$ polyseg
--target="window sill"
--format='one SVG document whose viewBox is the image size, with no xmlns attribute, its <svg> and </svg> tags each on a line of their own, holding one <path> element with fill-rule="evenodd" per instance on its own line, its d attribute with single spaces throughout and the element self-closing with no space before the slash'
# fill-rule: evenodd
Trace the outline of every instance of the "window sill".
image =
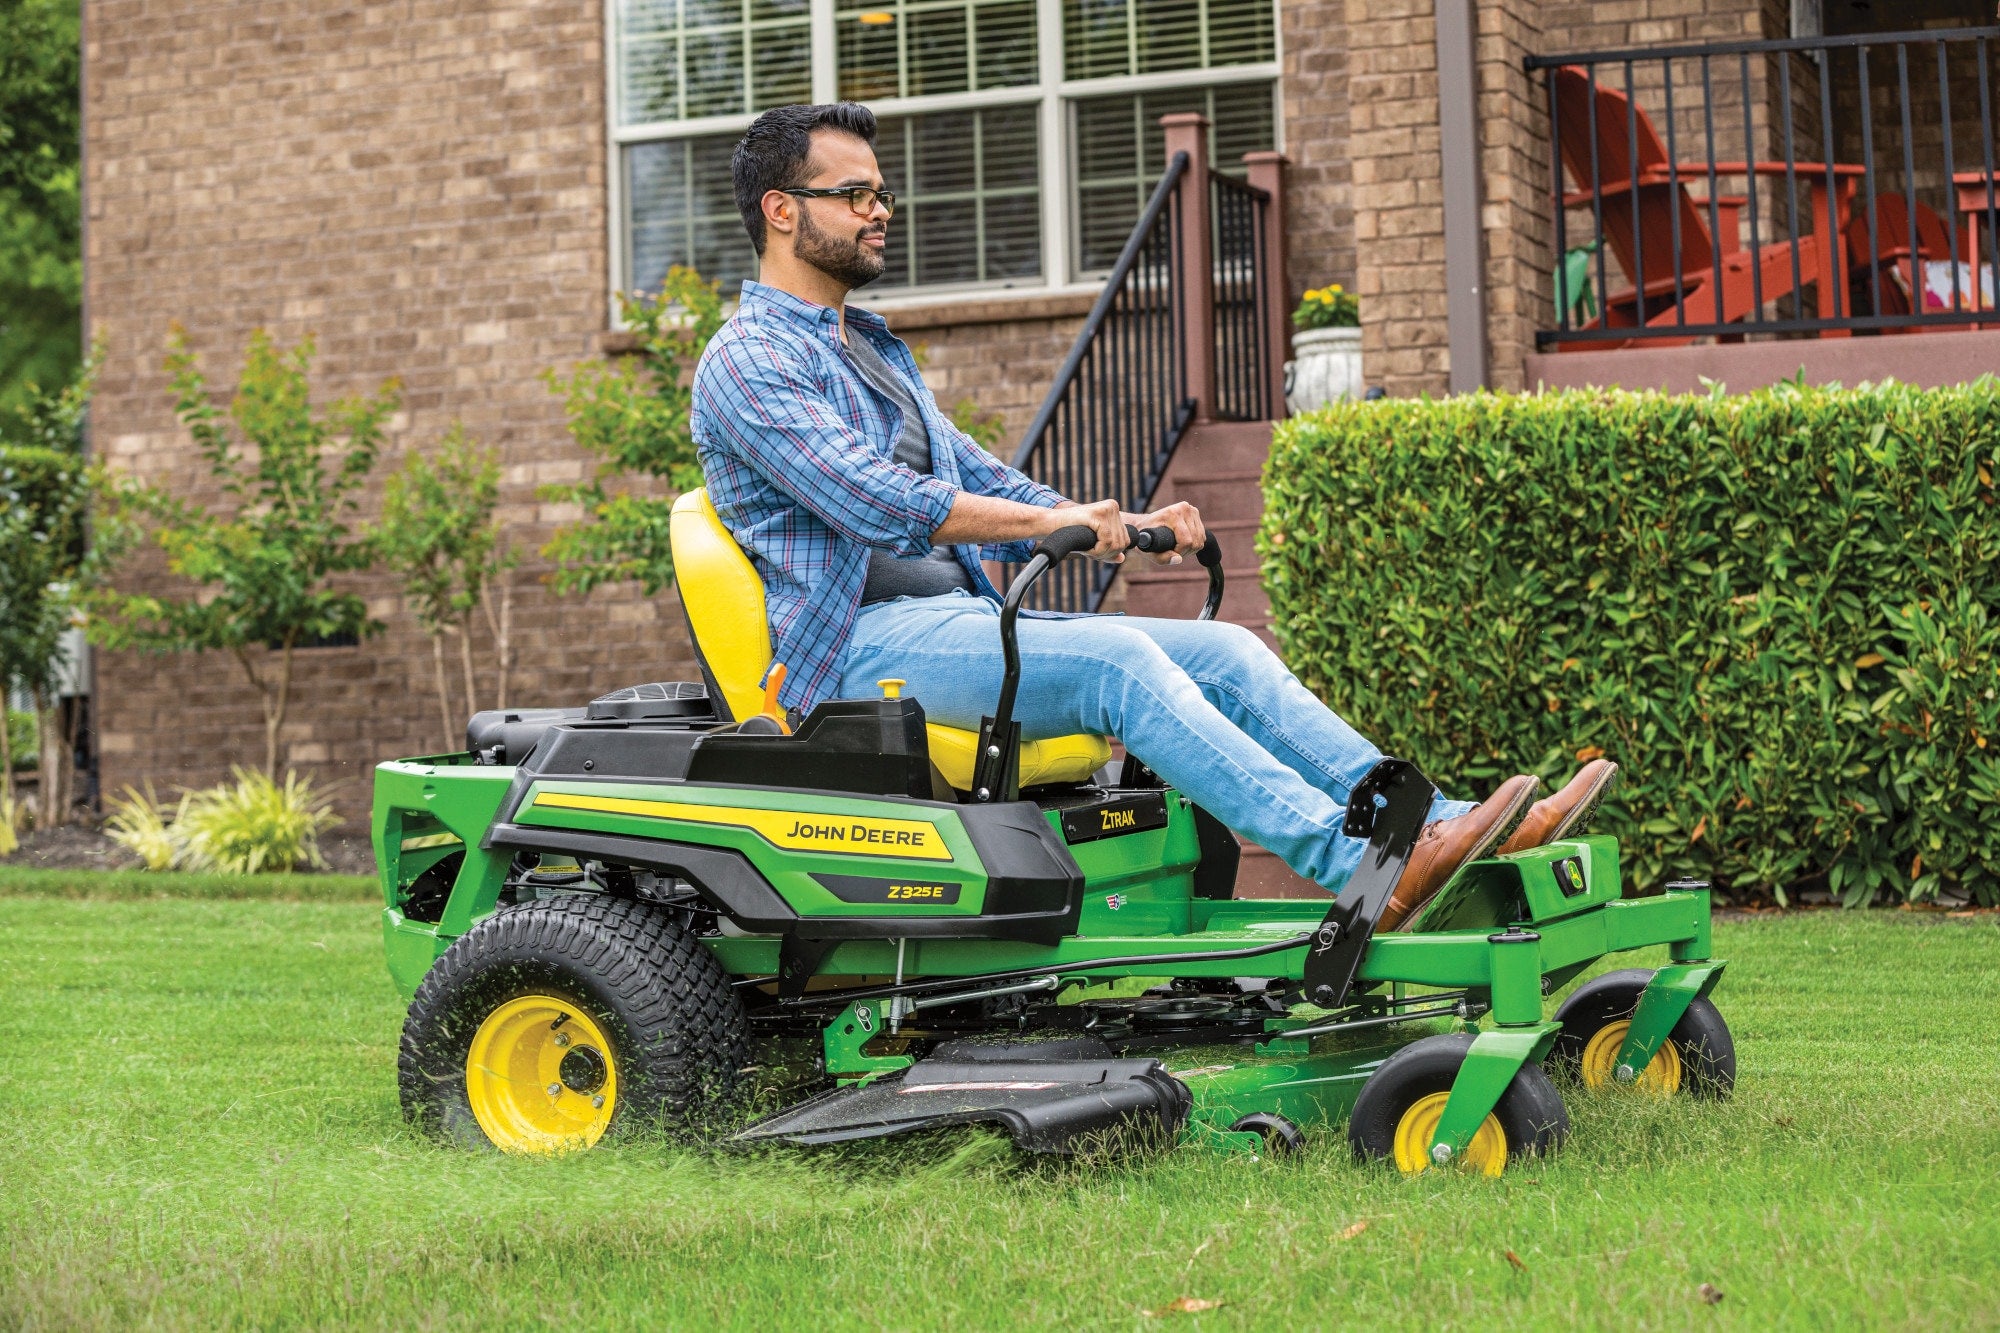
<svg viewBox="0 0 2000 1333">
<path fill-rule="evenodd" d="M 965 326 L 1076 318 L 1088 315 L 1102 288 L 1097 284 L 1049 292 L 1045 289 L 968 299 L 964 297 L 917 299 L 887 303 L 879 307 L 861 306 L 881 314 L 895 333 Z M 640 350 L 637 336 L 629 330 L 611 329 L 598 334 L 598 349 L 606 356 L 632 355 Z"/>
</svg>

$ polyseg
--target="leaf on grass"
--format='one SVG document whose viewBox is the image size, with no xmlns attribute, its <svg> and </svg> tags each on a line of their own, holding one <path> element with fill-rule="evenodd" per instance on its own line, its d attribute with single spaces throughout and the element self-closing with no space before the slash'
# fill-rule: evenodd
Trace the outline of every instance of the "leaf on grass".
<svg viewBox="0 0 2000 1333">
<path fill-rule="evenodd" d="M 1524 1273 L 1528 1271 L 1526 1265 L 1512 1249 L 1505 1249 L 1502 1253 L 1511 1266 L 1517 1270 Z"/>
<path fill-rule="evenodd" d="M 1712 1306 L 1721 1303 L 1726 1295 L 1710 1283 L 1703 1282 L 1698 1289 L 1698 1294 L 1703 1302 Z"/>
<path fill-rule="evenodd" d="M 1703 815 L 1691 833 L 1689 840 L 1691 844 L 1699 842 L 1705 833 L 1707 825 L 1706 815 Z"/>
<path fill-rule="evenodd" d="M 1339 1233 L 1337 1239 L 1341 1241 L 1351 1240 L 1367 1230 L 1369 1224 L 1365 1219 L 1353 1223 Z"/>
<path fill-rule="evenodd" d="M 1856 658 L 1854 664 L 1858 668 L 1869 668 L 1881 665 L 1887 660 L 1882 654 L 1875 652 L 1868 652 Z"/>
<path fill-rule="evenodd" d="M 1181 1297 L 1155 1310 L 1145 1311 L 1150 1316 L 1157 1317 L 1171 1314 L 1203 1312 L 1221 1307 L 1224 1301 L 1190 1297 Z"/>
<path fill-rule="evenodd" d="M 1575 753 L 1576 760 L 1580 762 L 1589 762 L 1602 757 L 1606 753 L 1601 746 L 1590 745 L 1578 749 Z"/>
</svg>

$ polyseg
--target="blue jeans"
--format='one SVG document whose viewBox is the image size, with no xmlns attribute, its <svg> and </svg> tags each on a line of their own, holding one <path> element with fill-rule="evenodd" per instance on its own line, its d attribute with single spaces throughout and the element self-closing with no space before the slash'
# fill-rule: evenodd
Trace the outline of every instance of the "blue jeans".
<svg viewBox="0 0 2000 1333">
<path fill-rule="evenodd" d="M 1298 873 L 1336 893 L 1358 864 L 1364 843 L 1340 832 L 1349 791 L 1383 754 L 1305 689 L 1253 632 L 1228 623 L 1105 616 L 1017 621 L 1023 672 L 1015 714 L 1029 740 L 1082 732 L 1114 736 L 1165 780 L 1233 829 L 1279 856 Z M 852 698 L 875 697 L 879 679 L 901 676 L 931 721 L 974 731 L 996 705 L 1003 673 L 996 603 L 963 592 L 932 598 L 901 598 L 867 607 L 859 616 L 844 662 L 841 695 Z M 1470 810 L 1470 803 L 1440 800 L 1432 808 L 1433 821 Z"/>
</svg>

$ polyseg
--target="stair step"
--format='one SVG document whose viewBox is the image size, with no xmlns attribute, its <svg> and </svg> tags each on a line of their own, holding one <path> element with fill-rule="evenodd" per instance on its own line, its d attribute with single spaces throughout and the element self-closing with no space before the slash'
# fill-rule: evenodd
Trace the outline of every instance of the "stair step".
<svg viewBox="0 0 2000 1333">
<path fill-rule="evenodd" d="M 1204 576 L 1200 581 L 1163 578 L 1132 582 L 1127 589 L 1126 612 L 1131 615 L 1161 618 L 1187 618 L 1199 610 L 1205 596 L 1206 580 Z M 1270 618 L 1268 599 L 1252 572 L 1246 577 L 1227 581 L 1219 618 L 1229 622 L 1250 625 L 1268 625 Z"/>
<path fill-rule="evenodd" d="M 1207 520 L 1213 523 L 1236 520 L 1256 521 L 1263 512 L 1263 498 L 1260 484 L 1254 476 L 1245 479 L 1206 477 L 1173 480 L 1162 487 L 1153 502 L 1156 508 L 1179 502 L 1192 503 Z"/>
<path fill-rule="evenodd" d="M 1261 469 L 1270 451 L 1272 422 L 1210 423 L 1190 428 L 1176 450 L 1172 469 L 1204 476 Z"/>
</svg>

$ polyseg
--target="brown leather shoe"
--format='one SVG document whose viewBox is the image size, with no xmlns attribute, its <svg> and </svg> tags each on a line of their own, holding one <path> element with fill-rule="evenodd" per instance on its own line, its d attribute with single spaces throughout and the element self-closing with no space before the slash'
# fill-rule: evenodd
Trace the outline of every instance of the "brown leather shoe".
<svg viewBox="0 0 2000 1333">
<path fill-rule="evenodd" d="M 1576 833 L 1585 825 L 1617 778 L 1619 770 L 1614 762 L 1601 758 L 1587 762 L 1563 788 L 1534 804 L 1513 834 L 1499 849 L 1500 854 L 1509 854 L 1545 845 Z"/>
<path fill-rule="evenodd" d="M 1398 929 L 1421 909 L 1464 863 L 1489 855 L 1523 818 L 1540 784 L 1534 776 L 1518 775 L 1504 782 L 1491 797 L 1464 815 L 1431 823 L 1422 830 L 1406 868 L 1376 926 L 1377 933 Z"/>
</svg>

